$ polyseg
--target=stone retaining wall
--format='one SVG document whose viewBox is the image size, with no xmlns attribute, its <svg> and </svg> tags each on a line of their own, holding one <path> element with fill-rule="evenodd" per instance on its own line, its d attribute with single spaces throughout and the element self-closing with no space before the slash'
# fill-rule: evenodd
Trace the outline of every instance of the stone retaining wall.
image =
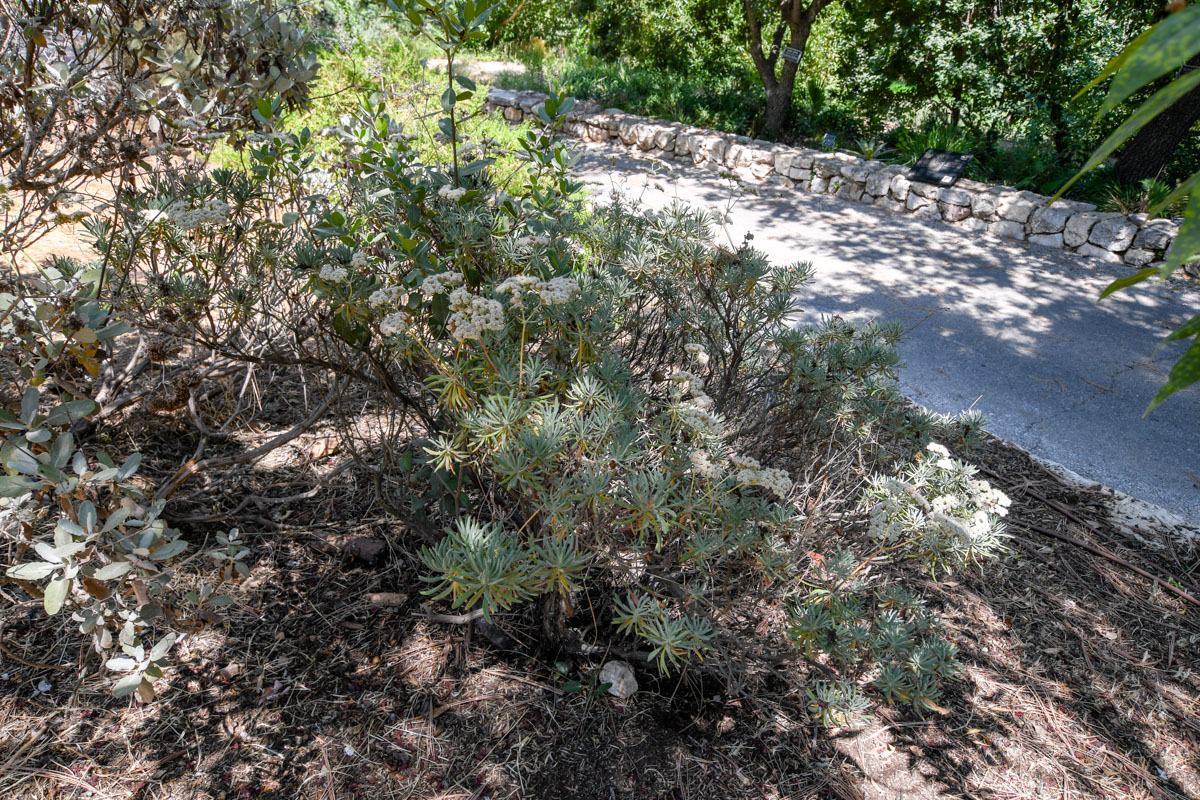
<svg viewBox="0 0 1200 800">
<path fill-rule="evenodd" d="M 634 115 L 579 101 L 568 115 L 564 133 L 593 142 L 615 141 L 657 157 L 690 160 L 693 164 L 729 171 L 746 180 L 771 184 L 787 189 L 832 194 L 847 200 L 867 203 L 897 214 L 911 214 L 923 219 L 939 220 L 954 227 L 1046 247 L 1065 249 L 1086 256 L 1139 268 L 1161 261 L 1177 234 L 1178 226 L 1169 220 L 1097 211 L 1094 205 L 1062 199 L 1045 209 L 1048 197 L 1007 187 L 960 179 L 954 186 L 945 188 L 908 179 L 908 169 L 839 152 L 832 153 L 794 147 Z M 535 92 L 490 89 L 487 108 L 502 113 L 511 123 L 534 117 L 547 96 Z"/>
</svg>

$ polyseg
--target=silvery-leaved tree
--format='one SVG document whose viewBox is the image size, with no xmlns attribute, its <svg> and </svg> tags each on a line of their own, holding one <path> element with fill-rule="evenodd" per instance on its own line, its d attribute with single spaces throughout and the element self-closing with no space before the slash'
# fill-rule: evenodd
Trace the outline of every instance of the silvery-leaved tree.
<svg viewBox="0 0 1200 800">
<path fill-rule="evenodd" d="M 291 104 L 303 103 L 318 66 L 306 35 L 297 25 L 299 4 L 266 0 L 172 0 L 150 2 L 146 0 L 0 0 L 0 191 L 7 190 L 0 233 L 0 247 L 10 252 L 46 230 L 46 225 L 83 212 L 79 191 L 89 179 L 136 175 L 145 157 L 203 145 L 206 140 L 244 128 L 255 99 L 271 93 Z"/>
</svg>

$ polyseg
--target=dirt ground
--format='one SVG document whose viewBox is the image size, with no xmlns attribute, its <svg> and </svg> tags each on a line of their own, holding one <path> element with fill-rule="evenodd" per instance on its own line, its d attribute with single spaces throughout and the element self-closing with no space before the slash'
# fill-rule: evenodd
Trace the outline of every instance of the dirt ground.
<svg viewBox="0 0 1200 800">
<path fill-rule="evenodd" d="M 342 456 L 318 434 L 298 439 L 253 477 L 255 494 L 280 498 L 313 487 L 293 504 L 261 504 L 233 518 L 182 526 L 196 545 L 237 523 L 253 544 L 251 576 L 228 590 L 235 600 L 221 623 L 190 633 L 177 647 L 157 702 L 145 706 L 109 696 L 99 658 L 67 623 L 47 624 L 39 602 L 0 578 L 0 798 L 364 798 L 595 798 L 868 798 L 1200 798 L 1200 607 L 1112 559 L 1123 559 L 1196 599 L 1200 556 L 1166 536 L 1139 541 L 1106 519 L 1097 494 L 1069 486 L 1013 448 L 992 440 L 974 458 L 1014 500 L 1009 520 L 1013 554 L 999 563 L 937 583 L 913 577 L 944 614 L 967 669 L 946 698 L 944 715 L 888 712 L 832 732 L 813 725 L 807 712 L 806 673 L 797 667 L 743 695 L 694 670 L 666 679 L 639 669 L 640 691 L 628 700 L 567 688 L 592 680 L 603 662 L 540 649 L 523 636 L 529 622 L 516 613 L 498 620 L 523 646 L 503 652 L 468 626 L 442 624 L 429 618 L 410 535 L 375 507 L 365 478 L 342 466 Z M 162 405 L 140 421 L 160 445 L 189 450 L 187 421 Z M 355 548 L 330 547 L 329 536 L 357 538 Z M 56 250 L 54 240 L 43 239 L 32 259 Z M 371 601 L 380 592 L 393 593 L 390 605 Z M 201 577 L 218 581 L 213 565 Z"/>
</svg>

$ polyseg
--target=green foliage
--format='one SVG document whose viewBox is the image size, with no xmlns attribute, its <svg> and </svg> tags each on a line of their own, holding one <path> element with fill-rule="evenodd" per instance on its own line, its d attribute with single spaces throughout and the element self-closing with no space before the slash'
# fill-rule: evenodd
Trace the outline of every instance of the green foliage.
<svg viewBox="0 0 1200 800">
<path fill-rule="evenodd" d="M 827 320 L 807 328 L 793 325 L 809 265 L 774 265 L 750 244 L 722 245 L 719 215 L 680 204 L 653 212 L 619 200 L 597 208 L 586 204 L 570 171 L 578 157 L 555 135 L 572 101 L 551 96 L 537 111 L 539 125 L 518 130 L 513 152 L 481 140 L 477 87 L 457 67 L 465 50 L 486 35 L 487 9 L 473 2 L 395 1 L 391 8 L 444 54 L 450 65 L 435 93 L 434 133 L 413 137 L 390 111 L 395 96 L 373 92 L 344 113 L 335 150 L 322 147 L 309 128 L 292 129 L 278 98 L 259 98 L 244 170 L 168 171 L 120 198 L 109 221 L 90 222 L 105 269 L 69 265 L 32 291 L 7 294 L 2 368 L 22 381 L 19 395 L 4 385 L 3 532 L 9 541 L 36 543 L 13 568 L 52 612 L 69 605 L 101 651 L 123 650 L 106 663 L 122 675 L 116 690 L 148 699 L 179 625 L 210 618 L 228 599 L 206 582 L 177 597 L 167 565 L 185 550 L 184 540 L 163 521 L 165 499 L 189 476 L 189 464 L 155 490 L 132 483 L 138 456 L 120 465 L 76 445 L 72 423 L 84 413 L 101 425 L 105 412 L 72 388 L 96 373 L 97 345 L 126 319 L 164 350 L 187 345 L 215 369 L 298 370 L 328 394 L 296 431 L 327 414 L 377 483 L 379 499 L 425 541 L 420 550 L 428 598 L 493 618 L 501 612 L 539 614 L 547 636 L 567 637 L 567 610 L 589 604 L 598 627 L 586 635 L 640 640 L 660 671 L 689 668 L 712 654 L 730 666 L 746 658 L 727 605 L 744 594 L 784 603 L 806 581 L 838 608 L 840 626 L 799 641 L 792 657 L 871 659 L 894 669 L 870 698 L 852 682 L 813 685 L 814 716 L 829 722 L 863 711 L 877 696 L 929 707 L 953 656 L 931 640 L 932 618 L 887 605 L 893 575 L 874 572 L 854 623 L 842 613 L 865 576 L 834 583 L 813 575 L 807 553 L 825 535 L 825 514 L 855 505 L 872 472 L 936 434 L 968 445 L 978 434 L 978 417 L 947 420 L 909 407 L 897 390 L 899 326 Z M 944 569 L 993 554 L 983 541 L 964 548 L 931 529 L 886 549 Z M 204 555 L 231 581 L 247 575 L 249 551 L 237 529 L 218 533 Z M 909 477 L 942 494 L 971 487 L 965 470 Z M 356 416 L 366 404 L 374 414 L 366 442 Z M 118 588 L 91 595 L 89 581 Z"/>
<path fill-rule="evenodd" d="M 827 555 L 810 553 L 811 568 L 805 581 L 808 592 L 791 610 L 791 637 L 812 657 L 820 657 L 846 678 L 810 689 L 814 713 L 828 723 L 842 723 L 866 709 L 857 681 L 863 674 L 874 674 L 873 686 L 887 702 L 911 704 L 916 710 L 942 710 L 938 705 L 944 682 L 957 673 L 956 647 L 942 636 L 940 620 L 921 597 L 886 579 L 876 568 L 881 560 L 912 559 L 936 575 L 994 558 L 1005 552 L 1002 517 L 1006 515 L 1010 499 L 975 476 L 975 468 L 951 457 L 945 447 L 934 443 L 898 477 L 875 477 L 863 498 L 869 514 L 873 552 L 864 558 L 850 549 L 837 549 Z"/>
<path fill-rule="evenodd" d="M 1138 36 L 1083 90 L 1082 94 L 1111 74 L 1113 80 L 1101 106 L 1101 113 L 1114 109 L 1133 94 L 1168 73 L 1181 67 L 1200 52 L 1200 7 L 1188 6 Z M 1200 196 L 1193 191 L 1200 182 L 1199 171 L 1179 183 L 1172 191 L 1151 204 L 1148 211 L 1154 215 L 1187 197 L 1182 225 L 1162 267 L 1145 269 L 1132 276 L 1115 281 L 1101 293 L 1101 298 L 1154 276 L 1165 279 L 1200 252 Z M 1080 171 L 1064 186 L 1063 191 L 1089 171 L 1095 168 L 1146 124 L 1200 84 L 1200 71 L 1182 71 L 1150 96 L 1097 148 Z M 1165 338 L 1164 342 L 1191 341 L 1172 368 L 1166 382 L 1147 407 L 1147 414 L 1172 394 L 1200 380 L 1200 328 L 1198 316 L 1180 326 Z M 1155 187 L 1147 187 L 1147 195 Z"/>
</svg>

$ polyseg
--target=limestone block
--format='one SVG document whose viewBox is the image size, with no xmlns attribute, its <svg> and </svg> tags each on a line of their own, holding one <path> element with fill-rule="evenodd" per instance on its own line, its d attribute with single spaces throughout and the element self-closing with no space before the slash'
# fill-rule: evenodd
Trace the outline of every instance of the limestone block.
<svg viewBox="0 0 1200 800">
<path fill-rule="evenodd" d="M 923 198 L 931 200 L 936 200 L 940 190 L 937 186 L 919 181 L 911 181 L 911 192 Z"/>
<path fill-rule="evenodd" d="M 1171 221 L 1160 219 L 1150 221 L 1139 231 L 1134 240 L 1133 246 L 1141 249 L 1162 250 L 1168 247 L 1178 233 L 1178 228 Z"/>
<path fill-rule="evenodd" d="M 913 211 L 933 204 L 934 202 L 921 196 L 914 191 L 909 193 L 907 198 L 906 207 L 911 211 Z"/>
<path fill-rule="evenodd" d="M 944 202 L 940 202 L 939 205 L 941 212 L 942 219 L 951 222 L 958 222 L 971 216 L 971 210 L 969 205 Z"/>
<path fill-rule="evenodd" d="M 1025 240 L 1026 236 L 1023 224 L 1010 220 L 1001 219 L 988 225 L 988 232 L 996 236 L 1021 241 Z"/>
<path fill-rule="evenodd" d="M 987 231 L 988 223 L 983 220 L 973 216 L 954 223 L 954 227 L 971 232 L 981 233 Z"/>
<path fill-rule="evenodd" d="M 1093 226 L 1103 219 L 1119 217 L 1121 214 L 1113 213 L 1081 212 L 1074 215 L 1068 219 L 1064 229 L 1064 244 L 1069 247 L 1079 247 L 1087 242 Z"/>
<path fill-rule="evenodd" d="M 1122 263 L 1122 257 L 1118 254 L 1101 247 L 1090 244 L 1084 244 L 1076 250 L 1078 254 L 1104 261 L 1109 263 L 1118 264 Z"/>
<path fill-rule="evenodd" d="M 1137 267 L 1143 267 L 1154 261 L 1155 255 L 1154 251 L 1137 248 L 1131 248 L 1124 253 L 1124 262 L 1129 265 Z"/>
<path fill-rule="evenodd" d="M 898 174 L 892 180 L 890 186 L 890 193 L 895 199 L 905 201 L 909 195 L 911 187 L 911 182 L 903 175 Z"/>
<path fill-rule="evenodd" d="M 1119 252 L 1128 249 L 1138 231 L 1136 223 L 1120 216 L 1099 221 L 1092 229 L 1088 238 L 1088 242 L 1113 252 Z"/>
<path fill-rule="evenodd" d="M 997 198 L 994 194 L 986 193 L 977 193 L 972 195 L 971 202 L 972 212 L 975 217 L 982 219 L 989 219 L 996 213 L 997 203 Z"/>
<path fill-rule="evenodd" d="M 939 189 L 937 193 L 937 199 L 944 203 L 953 205 L 970 207 L 972 198 L 970 193 L 961 189 L 947 187 Z"/>
<path fill-rule="evenodd" d="M 1028 221 L 1036 207 L 1034 203 L 1022 196 L 1004 196 L 997 205 L 996 211 L 1002 219 L 1018 223 L 1022 225 Z"/>
<path fill-rule="evenodd" d="M 1040 208 L 1034 211 L 1031 221 L 1031 231 L 1036 234 L 1051 234 L 1063 231 L 1067 222 L 1075 212 L 1074 210 L 1056 203 L 1048 208 Z"/>
<path fill-rule="evenodd" d="M 865 191 L 874 196 L 887 195 L 893 176 L 887 172 L 879 171 L 873 173 L 866 179 L 865 186 Z"/>
<path fill-rule="evenodd" d="M 938 220 L 942 219 L 942 214 L 936 202 L 930 202 L 918 208 L 914 212 L 914 216 L 921 219 Z"/>
<path fill-rule="evenodd" d="M 1036 233 L 1029 236 L 1030 243 L 1044 247 L 1059 248 L 1063 248 L 1063 237 L 1062 233 Z"/>
<path fill-rule="evenodd" d="M 811 192 L 818 193 L 822 193 L 826 191 L 829 183 L 829 179 L 824 177 L 816 176 L 811 179 L 809 188 Z"/>
</svg>

